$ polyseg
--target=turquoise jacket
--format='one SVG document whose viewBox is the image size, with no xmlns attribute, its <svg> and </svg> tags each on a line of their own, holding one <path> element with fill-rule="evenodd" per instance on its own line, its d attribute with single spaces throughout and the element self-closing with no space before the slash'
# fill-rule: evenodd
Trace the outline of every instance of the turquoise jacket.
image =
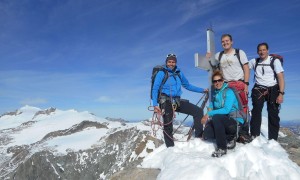
<svg viewBox="0 0 300 180">
<path fill-rule="evenodd" d="M 173 97 L 178 96 L 180 97 L 182 94 L 181 86 L 190 91 L 201 93 L 203 93 L 205 89 L 191 85 L 184 75 L 176 65 L 175 69 L 173 71 L 169 68 L 166 66 L 163 67 L 167 70 L 169 76 L 167 80 L 163 86 L 162 87 L 161 93 L 163 93 L 169 96 Z M 154 81 L 152 93 L 152 97 L 158 97 L 159 89 L 162 82 L 164 78 L 165 74 L 163 71 L 159 71 L 156 76 Z M 157 98 L 153 98 L 152 100 L 153 102 L 153 106 L 158 106 Z"/>
<path fill-rule="evenodd" d="M 229 114 L 233 112 L 238 111 L 238 101 L 232 89 L 227 89 L 226 92 L 225 97 L 226 97 L 224 101 L 223 96 L 223 92 L 226 87 L 228 87 L 228 85 L 225 81 L 221 89 L 219 90 L 216 89 L 214 92 L 213 98 L 213 102 L 210 103 L 209 108 L 213 109 L 212 110 L 208 112 L 208 116 L 212 117 L 213 115 L 218 114 Z M 243 118 L 238 117 L 234 118 L 239 121 L 239 122 L 243 124 L 244 122 Z"/>
</svg>

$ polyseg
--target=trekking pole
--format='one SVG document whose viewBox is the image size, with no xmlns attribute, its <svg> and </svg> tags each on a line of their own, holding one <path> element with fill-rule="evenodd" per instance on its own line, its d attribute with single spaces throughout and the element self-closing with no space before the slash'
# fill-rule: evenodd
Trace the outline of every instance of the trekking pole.
<svg viewBox="0 0 300 180">
<path fill-rule="evenodd" d="M 205 93 L 205 98 L 202 103 L 200 107 L 202 109 L 204 109 L 205 105 L 207 102 L 209 98 L 209 93 L 207 93 L 209 92 Z M 193 130 L 195 129 L 194 124 L 195 123 L 193 123 L 188 133 L 188 136 L 187 141 L 189 141 L 192 135 Z"/>
<path fill-rule="evenodd" d="M 177 127 L 173 133 L 173 136 L 181 126 L 189 116 L 190 115 L 187 115 L 178 127 L 178 129 Z M 205 94 L 203 94 L 203 95 L 196 104 L 198 107 L 198 105 L 205 96 Z"/>
</svg>

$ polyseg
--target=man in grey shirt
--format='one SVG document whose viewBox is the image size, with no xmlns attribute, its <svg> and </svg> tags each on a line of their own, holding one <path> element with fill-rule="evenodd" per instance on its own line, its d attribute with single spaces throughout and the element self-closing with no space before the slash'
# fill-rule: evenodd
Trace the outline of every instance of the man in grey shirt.
<svg viewBox="0 0 300 180">
<path fill-rule="evenodd" d="M 221 38 L 222 48 L 223 46 L 223 51 L 216 53 L 214 57 L 217 63 L 216 67 L 222 71 L 224 76 L 224 80 L 228 82 L 229 87 L 235 88 L 239 95 L 242 102 L 244 112 L 248 115 L 248 92 L 249 80 L 250 72 L 248 63 L 248 59 L 245 52 L 242 50 L 233 48 L 233 40 L 231 34 L 223 34 Z M 249 142 L 250 138 L 249 133 L 249 127 L 248 122 L 242 127 L 238 141 L 242 142 Z M 211 57 L 211 53 L 209 52 L 205 55 L 209 60 Z"/>
</svg>

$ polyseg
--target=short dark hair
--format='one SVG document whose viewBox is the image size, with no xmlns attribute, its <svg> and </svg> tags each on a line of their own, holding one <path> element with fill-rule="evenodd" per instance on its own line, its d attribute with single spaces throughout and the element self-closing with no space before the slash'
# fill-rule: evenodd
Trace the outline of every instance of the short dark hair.
<svg viewBox="0 0 300 180">
<path fill-rule="evenodd" d="M 259 50 L 260 46 L 265 46 L 268 51 L 269 47 L 267 43 L 265 42 L 261 42 L 263 43 L 259 43 L 257 46 L 257 53 Z"/>
<path fill-rule="evenodd" d="M 219 76 L 223 79 L 224 79 L 222 71 L 218 70 L 215 70 L 213 73 L 211 78 L 213 78 L 211 79 L 213 82 L 213 79 L 215 76 Z"/>
<path fill-rule="evenodd" d="M 229 37 L 232 42 L 232 36 L 229 34 L 223 34 L 221 37 L 221 42 L 224 37 Z"/>
</svg>

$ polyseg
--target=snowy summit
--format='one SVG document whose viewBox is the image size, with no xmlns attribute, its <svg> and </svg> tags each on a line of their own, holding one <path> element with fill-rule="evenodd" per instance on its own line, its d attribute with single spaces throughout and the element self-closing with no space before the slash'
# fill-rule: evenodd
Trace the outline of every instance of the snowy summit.
<svg viewBox="0 0 300 180">
<path fill-rule="evenodd" d="M 158 130 L 155 137 L 151 136 L 152 130 L 147 121 L 132 123 L 113 121 L 97 117 L 88 112 L 79 112 L 72 110 L 65 111 L 52 108 L 44 110 L 35 107 L 25 106 L 14 112 L 4 114 L 0 116 L 0 175 L 1 179 L 23 178 L 28 179 L 48 178 L 53 179 L 108 179 L 118 172 L 132 167 L 143 168 L 157 168 L 161 170 L 156 179 L 170 180 L 195 179 L 225 179 L 264 179 L 300 180 L 300 167 L 289 159 L 286 151 L 274 140 L 268 140 L 265 136 L 267 127 L 266 118 L 263 118 L 262 135 L 248 144 L 238 144 L 234 150 L 229 150 L 227 155 L 217 158 L 211 157 L 211 153 L 214 149 L 214 142 L 192 139 L 187 142 L 185 135 L 189 127 L 180 128 L 180 134 L 174 134 L 179 141 L 175 141 L 175 147 L 166 148 L 162 141 L 162 131 Z M 280 136 L 285 136 L 281 132 Z"/>
</svg>

